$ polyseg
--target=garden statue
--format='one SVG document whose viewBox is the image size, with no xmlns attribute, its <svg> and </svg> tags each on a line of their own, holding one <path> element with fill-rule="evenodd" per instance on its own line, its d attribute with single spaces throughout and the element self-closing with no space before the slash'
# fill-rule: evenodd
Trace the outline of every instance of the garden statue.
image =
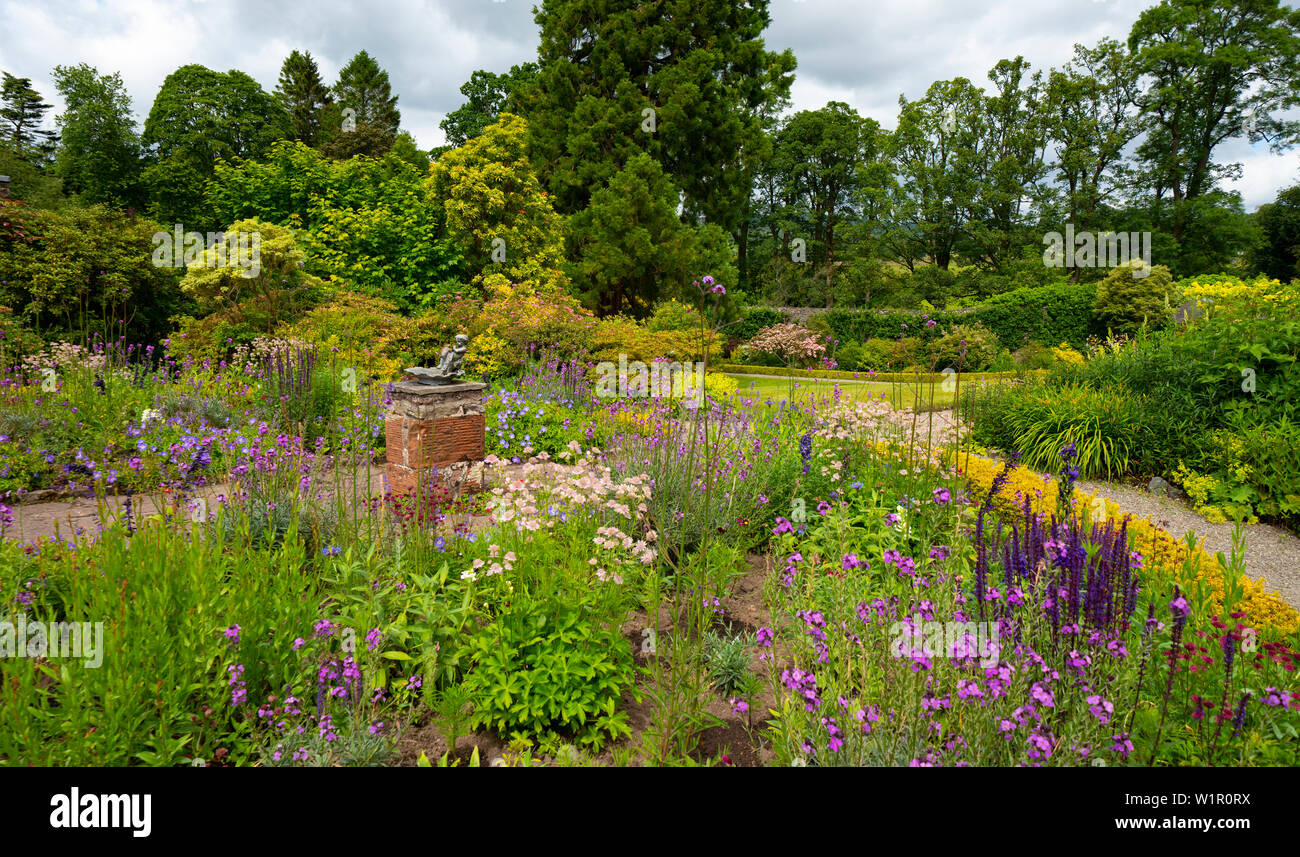
<svg viewBox="0 0 1300 857">
<path fill-rule="evenodd" d="M 431 385 L 451 384 L 460 380 L 463 375 L 463 359 L 467 349 L 469 338 L 466 334 L 457 334 L 453 345 L 446 347 L 441 352 L 439 364 L 436 368 L 411 367 L 406 370 L 409 374 L 414 375 L 419 383 Z"/>
</svg>

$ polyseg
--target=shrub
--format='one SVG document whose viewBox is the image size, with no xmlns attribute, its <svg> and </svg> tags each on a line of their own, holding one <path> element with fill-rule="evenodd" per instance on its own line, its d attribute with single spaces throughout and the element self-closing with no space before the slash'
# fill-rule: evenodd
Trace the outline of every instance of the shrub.
<svg viewBox="0 0 1300 857">
<path fill-rule="evenodd" d="M 797 324 L 777 324 L 762 330 L 744 346 L 744 352 L 776 355 L 789 365 L 804 365 L 810 363 L 825 352 L 825 348 L 810 330 Z"/>
<path fill-rule="evenodd" d="M 861 343 L 850 341 L 839 346 L 835 351 L 834 356 L 840 370 L 853 371 L 864 368 L 863 361 L 863 347 Z"/>
<path fill-rule="evenodd" d="M 952 368 L 964 371 L 980 371 L 986 369 L 995 359 L 1000 348 L 998 337 L 980 323 L 954 325 L 948 333 L 931 342 L 930 357 L 936 369 Z"/>
<path fill-rule="evenodd" d="M 1055 361 L 1068 365 L 1079 365 L 1085 362 L 1084 356 L 1078 351 L 1069 346 L 1069 344 L 1063 342 L 1058 347 L 1051 349 L 1051 354 Z"/>
<path fill-rule="evenodd" d="M 704 320 L 699 311 L 690 305 L 672 298 L 657 305 L 646 323 L 646 328 L 652 332 L 672 331 L 690 334 L 699 332 L 704 325 Z"/>
<path fill-rule="evenodd" d="M 1023 368 L 1032 370 L 1053 368 L 1056 360 L 1051 350 L 1039 343 L 1030 342 L 1016 351 L 1014 355 L 1015 364 Z"/>
<path fill-rule="evenodd" d="M 914 336 L 927 340 L 939 337 L 953 325 L 978 323 L 989 329 L 1007 348 L 1016 349 L 1031 341 L 1048 342 L 1066 342 L 1076 348 L 1083 348 L 1089 336 L 1101 330 L 1093 320 L 1093 305 L 1096 295 L 1096 285 L 1087 283 L 1071 284 L 1066 283 L 1017 289 L 997 295 L 971 308 L 929 312 L 925 315 L 902 311 L 834 309 L 818 314 L 830 326 L 834 337 L 844 342 L 852 340 L 864 342 L 873 338 L 894 339 L 901 335 Z M 926 318 L 938 322 L 936 327 L 925 326 Z"/>
<path fill-rule="evenodd" d="M 671 357 L 677 360 L 698 360 L 704 357 L 704 348 L 698 331 L 666 330 L 654 331 L 632 319 L 622 316 L 610 316 L 595 322 L 591 329 L 591 359 L 596 362 L 608 361 L 617 362 L 621 354 L 631 361 L 649 362 L 657 358 Z M 719 337 L 711 336 L 711 357 L 721 358 L 721 350 Z"/>
<path fill-rule="evenodd" d="M 881 370 L 893 367 L 893 362 L 895 343 L 889 340 L 876 338 L 866 341 L 862 346 L 862 355 L 860 361 L 860 368 L 864 370 Z"/>
<path fill-rule="evenodd" d="M 918 337 L 903 337 L 891 343 L 890 361 L 889 365 L 891 369 L 905 370 L 916 365 L 923 355 L 923 340 Z"/>
<path fill-rule="evenodd" d="M 394 305 L 386 301 L 355 293 L 348 292 L 336 295 L 328 302 L 309 311 L 295 323 L 286 326 L 279 335 L 311 344 L 322 354 L 331 355 L 331 361 L 341 366 L 354 368 L 359 379 L 377 376 L 379 381 L 386 382 L 400 375 L 406 367 L 412 365 L 409 341 L 412 327 L 411 319 L 397 313 Z"/>
<path fill-rule="evenodd" d="M 777 324 L 789 322 L 789 316 L 784 312 L 766 307 L 752 307 L 742 311 L 742 318 L 735 324 L 728 328 L 726 332 L 729 337 L 741 341 L 746 341 L 752 338 L 761 329 Z"/>
<path fill-rule="evenodd" d="M 156 343 L 170 331 L 169 317 L 192 309 L 179 287 L 178 269 L 153 262 L 156 246 L 152 237 L 164 227 L 143 219 L 134 219 L 98 206 L 56 212 L 30 208 L 16 201 L 0 200 L 0 304 L 10 308 L 17 322 L 47 341 L 95 332 L 108 342 L 124 334 L 129 342 Z"/>
<path fill-rule="evenodd" d="M 1101 325 L 1120 332 L 1132 332 L 1145 325 L 1154 328 L 1162 327 L 1172 310 L 1171 301 L 1177 301 L 1171 273 L 1166 266 L 1155 266 L 1148 269 L 1145 276 L 1135 276 L 1142 269 L 1141 262 L 1116 266 L 1098 285 L 1093 310 L 1094 316 Z"/>
<path fill-rule="evenodd" d="M 705 377 L 705 395 L 717 401 L 724 401 L 730 399 L 736 392 L 739 386 L 737 381 L 726 375 L 719 372 L 709 372 Z"/>
<path fill-rule="evenodd" d="M 991 372 L 1010 372 L 1016 369 L 1018 365 L 1009 349 L 1004 348 L 999 351 L 997 356 L 989 368 Z"/>
</svg>

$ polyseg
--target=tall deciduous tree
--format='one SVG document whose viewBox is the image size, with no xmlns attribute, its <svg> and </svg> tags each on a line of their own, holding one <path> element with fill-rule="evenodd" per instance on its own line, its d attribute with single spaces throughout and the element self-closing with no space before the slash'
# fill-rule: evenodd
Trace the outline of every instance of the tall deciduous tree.
<svg viewBox="0 0 1300 857">
<path fill-rule="evenodd" d="M 119 74 L 100 75 L 95 68 L 83 63 L 74 67 L 58 66 L 54 69 L 54 81 L 66 107 L 56 119 L 61 141 L 56 156 L 56 169 L 68 190 L 79 194 L 83 201 L 122 207 L 138 205 L 143 201 L 139 175 L 142 164 L 142 145 L 131 110 L 131 101 Z"/>
<path fill-rule="evenodd" d="M 1138 150 L 1150 193 L 1158 209 L 1166 211 L 1173 241 L 1181 243 L 1199 208 L 1193 202 L 1214 191 L 1219 180 L 1239 175 L 1239 166 L 1216 163 L 1213 152 L 1226 140 L 1244 135 L 1268 139 L 1276 151 L 1294 145 L 1300 135 L 1300 122 L 1279 115 L 1300 102 L 1300 10 L 1283 8 L 1277 0 L 1166 0 L 1142 13 L 1130 32 L 1129 45 L 1146 86 L 1139 101 L 1148 134 Z"/>
<path fill-rule="evenodd" d="M 323 125 L 326 113 L 333 100 L 329 89 L 323 82 L 316 62 L 310 53 L 293 50 L 283 63 L 275 95 L 288 114 L 292 138 L 314 147 L 324 140 Z"/>
<path fill-rule="evenodd" d="M 776 135 L 777 168 L 787 183 L 787 198 L 793 200 L 806 219 L 824 269 L 827 307 L 833 304 L 833 280 L 836 263 L 837 231 L 843 220 L 857 217 L 862 164 L 878 155 L 879 126 L 873 120 L 861 118 L 848 104 L 830 101 L 822 110 L 796 112 Z"/>
<path fill-rule="evenodd" d="M 986 133 L 987 122 L 982 91 L 965 78 L 933 83 L 922 100 L 910 102 L 901 96 L 898 126 L 891 139 L 891 153 L 899 180 L 889 205 L 888 226 L 891 241 L 897 245 L 899 259 L 911 269 L 919 260 L 927 260 L 942 269 L 948 269 L 959 242 L 963 239 L 970 211 L 974 208 L 982 171 L 978 162 L 980 143 Z"/>
<path fill-rule="evenodd" d="M 1252 255 L 1253 266 L 1260 272 L 1284 282 L 1300 278 L 1300 184 L 1280 191 L 1274 202 L 1260 206 L 1256 218 L 1262 240 Z"/>
<path fill-rule="evenodd" d="M 482 70 L 473 71 L 469 80 L 459 88 L 468 101 L 447 115 L 440 124 L 450 146 L 458 147 L 481 133 L 485 127 L 494 123 L 502 112 L 521 113 L 522 94 L 537 80 L 538 66 L 533 62 L 512 66 L 507 74 L 497 74 Z"/>
<path fill-rule="evenodd" d="M 991 269 L 999 269 L 1018 254 L 1027 237 L 1026 231 L 1046 193 L 1046 124 L 1040 106 L 1043 95 L 1041 73 L 1028 74 L 1029 65 L 1021 56 L 1011 60 L 1000 60 L 987 76 L 993 85 L 993 92 L 981 100 L 982 131 L 974 161 L 977 188 L 965 233 L 970 239 L 963 254 Z"/>
<path fill-rule="evenodd" d="M 143 142 L 154 150 L 159 159 L 177 158 L 193 166 L 205 177 L 210 176 L 216 160 L 239 157 L 262 157 L 276 140 L 287 138 L 290 132 L 289 117 L 279 102 L 248 75 L 237 70 L 222 73 L 197 65 L 186 65 L 167 77 L 154 102 L 144 127 Z"/>
<path fill-rule="evenodd" d="M 1099 222 L 1104 206 L 1122 203 L 1132 176 L 1126 165 L 1125 150 L 1139 131 L 1136 109 L 1138 95 L 1137 68 L 1132 55 L 1114 39 L 1102 39 L 1094 49 L 1076 45 L 1073 59 L 1060 70 L 1053 70 L 1049 76 L 1045 101 L 1049 135 L 1055 154 L 1054 173 L 1063 195 L 1059 208 L 1077 230 L 1102 231 L 1106 225 Z M 1076 280 L 1081 269 L 1071 269 Z"/>
<path fill-rule="evenodd" d="M 187 65 L 168 76 L 156 97 L 146 121 L 142 140 L 153 160 L 143 174 L 154 216 L 166 223 L 182 222 L 200 228 L 220 228 L 205 201 L 205 185 L 219 159 L 261 158 L 274 142 L 289 135 L 289 117 L 278 101 L 249 76 L 235 69 L 225 74 L 197 65 Z"/>
</svg>

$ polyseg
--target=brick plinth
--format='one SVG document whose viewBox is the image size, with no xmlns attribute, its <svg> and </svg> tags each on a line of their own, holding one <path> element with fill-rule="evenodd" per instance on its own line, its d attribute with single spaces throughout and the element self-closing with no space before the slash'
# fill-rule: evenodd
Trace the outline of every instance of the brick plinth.
<svg viewBox="0 0 1300 857">
<path fill-rule="evenodd" d="M 414 489 L 418 482 L 432 481 L 435 467 L 440 480 L 447 470 L 466 471 L 485 457 L 485 413 L 482 401 L 482 391 L 486 385 L 477 383 L 463 383 L 448 385 L 429 385 L 407 382 L 394 385 L 392 408 L 386 418 L 386 455 L 388 480 L 392 491 L 401 493 Z"/>
</svg>

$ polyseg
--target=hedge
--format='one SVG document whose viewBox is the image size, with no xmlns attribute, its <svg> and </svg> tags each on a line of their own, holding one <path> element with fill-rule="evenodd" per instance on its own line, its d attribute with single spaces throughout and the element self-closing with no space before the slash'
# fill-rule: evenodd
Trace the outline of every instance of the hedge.
<svg viewBox="0 0 1300 857">
<path fill-rule="evenodd" d="M 1091 316 L 1096 293 L 1096 284 L 1056 284 L 1018 289 L 994 297 L 975 307 L 961 310 L 936 310 L 928 315 L 935 325 L 927 326 L 927 320 L 914 312 L 894 310 L 855 310 L 833 309 L 821 314 L 841 343 L 879 339 L 895 340 L 904 335 L 927 341 L 943 334 L 945 328 L 958 324 L 980 323 L 997 335 L 1002 346 L 1013 351 L 1032 341 L 1055 347 L 1064 342 L 1082 351 L 1090 334 L 1101 334 Z"/>
<path fill-rule="evenodd" d="M 919 376 L 915 373 L 872 373 L 864 371 L 854 372 L 835 370 L 812 370 L 779 368 L 777 373 L 772 372 L 773 367 L 767 366 L 729 363 L 723 365 L 722 372 L 736 374 L 762 375 L 775 378 L 792 377 L 831 380 L 847 380 L 881 382 L 911 382 Z M 1046 370 L 1033 370 L 1026 372 L 970 372 L 960 373 L 963 378 L 971 377 L 988 378 L 1019 377 L 1038 374 L 1045 374 Z M 944 373 L 919 373 L 920 380 L 927 382 L 942 382 L 946 376 Z"/>
<path fill-rule="evenodd" d="M 787 313 L 767 307 L 753 307 L 743 310 L 743 319 L 735 324 L 727 327 L 724 332 L 728 338 L 732 338 L 742 341 L 747 341 L 751 339 L 763 328 L 790 321 Z"/>
</svg>

